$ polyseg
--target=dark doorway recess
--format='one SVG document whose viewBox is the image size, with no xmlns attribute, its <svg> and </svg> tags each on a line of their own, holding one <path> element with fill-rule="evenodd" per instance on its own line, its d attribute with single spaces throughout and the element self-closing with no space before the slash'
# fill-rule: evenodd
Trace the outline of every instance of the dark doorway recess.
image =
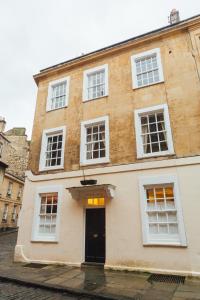
<svg viewBox="0 0 200 300">
<path fill-rule="evenodd" d="M 86 209 L 86 218 L 85 239 L 85 261 L 88 262 L 104 263 L 105 261 L 105 208 L 99 208 L 97 209 Z"/>
</svg>

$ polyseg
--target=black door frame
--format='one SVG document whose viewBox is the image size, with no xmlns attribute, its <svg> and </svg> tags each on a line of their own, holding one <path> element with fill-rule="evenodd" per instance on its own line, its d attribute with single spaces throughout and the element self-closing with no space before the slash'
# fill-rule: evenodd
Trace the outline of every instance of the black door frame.
<svg viewBox="0 0 200 300">
<path fill-rule="evenodd" d="M 105 262 L 106 260 L 106 210 L 105 206 L 95 206 L 93 207 L 85 207 L 84 212 L 84 246 L 83 261 L 84 263 L 88 263 L 86 261 L 86 212 L 87 210 L 98 209 L 104 209 L 105 213 L 104 226 L 105 224 Z"/>
</svg>

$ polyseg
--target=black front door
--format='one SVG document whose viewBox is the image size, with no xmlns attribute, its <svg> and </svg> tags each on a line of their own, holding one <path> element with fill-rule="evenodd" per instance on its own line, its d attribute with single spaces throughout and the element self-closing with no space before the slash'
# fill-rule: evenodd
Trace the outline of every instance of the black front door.
<svg viewBox="0 0 200 300">
<path fill-rule="evenodd" d="M 99 208 L 97 209 L 86 209 L 86 223 L 85 244 L 85 261 L 88 262 L 95 262 L 104 263 L 105 261 L 105 209 L 103 208 Z"/>
</svg>

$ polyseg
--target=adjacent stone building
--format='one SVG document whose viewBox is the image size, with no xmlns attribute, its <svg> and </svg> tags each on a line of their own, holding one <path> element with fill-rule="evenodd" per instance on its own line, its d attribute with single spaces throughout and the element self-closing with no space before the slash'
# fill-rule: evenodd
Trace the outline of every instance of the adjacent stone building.
<svg viewBox="0 0 200 300">
<path fill-rule="evenodd" d="M 27 167 L 29 151 L 29 141 L 27 141 L 27 137 L 25 132 L 25 128 L 14 128 L 8 131 L 5 131 L 5 120 L 1 116 L 0 121 L 0 145 L 2 164 L 6 165 L 5 166 L 2 172 L 1 180 L 0 185 L 0 230 L 4 230 L 9 228 L 13 228 L 17 227 L 17 223 L 19 214 L 21 207 L 23 191 L 25 176 L 25 171 Z M 1 160 L 0 162 L 0 169 L 1 167 Z"/>
<path fill-rule="evenodd" d="M 170 25 L 70 60 L 40 71 L 34 78 L 38 86 L 38 93 L 33 130 L 29 168 L 27 173 L 18 239 L 15 251 L 15 261 L 22 261 L 50 263 L 61 263 L 78 266 L 86 262 L 103 263 L 105 268 L 123 269 L 193 275 L 200 275 L 200 254 L 199 225 L 200 197 L 199 181 L 200 175 L 200 15 L 180 22 L 173 10 L 173 20 Z"/>
<path fill-rule="evenodd" d="M 9 166 L 6 163 L 6 154 L 5 149 L 6 149 L 9 142 L 9 141 L 1 132 L 0 130 L 0 187 L 3 182 L 4 177 L 6 169 Z M 1 123 L 1 118 L 0 121 Z"/>
</svg>

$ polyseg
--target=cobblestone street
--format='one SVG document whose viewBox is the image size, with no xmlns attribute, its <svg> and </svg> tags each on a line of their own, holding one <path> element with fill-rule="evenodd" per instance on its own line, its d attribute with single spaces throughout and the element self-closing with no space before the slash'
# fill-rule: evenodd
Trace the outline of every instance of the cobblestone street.
<svg viewBox="0 0 200 300">
<path fill-rule="evenodd" d="M 18 284 L 7 282 L 0 280 L 0 300 L 30 300 L 34 299 L 43 300 L 86 300 L 90 298 L 80 297 L 78 298 L 67 295 L 64 293 L 58 293 L 50 291 L 44 289 L 29 287 Z M 17 237 L 17 233 L 9 233 L 7 234 L 0 234 L 0 245 L 1 249 L 0 254 L 0 266 L 7 265 L 13 265 L 13 253 L 16 242 Z"/>
<path fill-rule="evenodd" d="M 86 300 L 90 298 L 84 298 L 78 297 L 80 298 L 69 296 L 65 294 L 48 291 L 44 289 L 28 287 L 17 284 L 5 282 L 0 281 L 0 300 L 30 300 L 34 299 L 43 300 Z"/>
</svg>

